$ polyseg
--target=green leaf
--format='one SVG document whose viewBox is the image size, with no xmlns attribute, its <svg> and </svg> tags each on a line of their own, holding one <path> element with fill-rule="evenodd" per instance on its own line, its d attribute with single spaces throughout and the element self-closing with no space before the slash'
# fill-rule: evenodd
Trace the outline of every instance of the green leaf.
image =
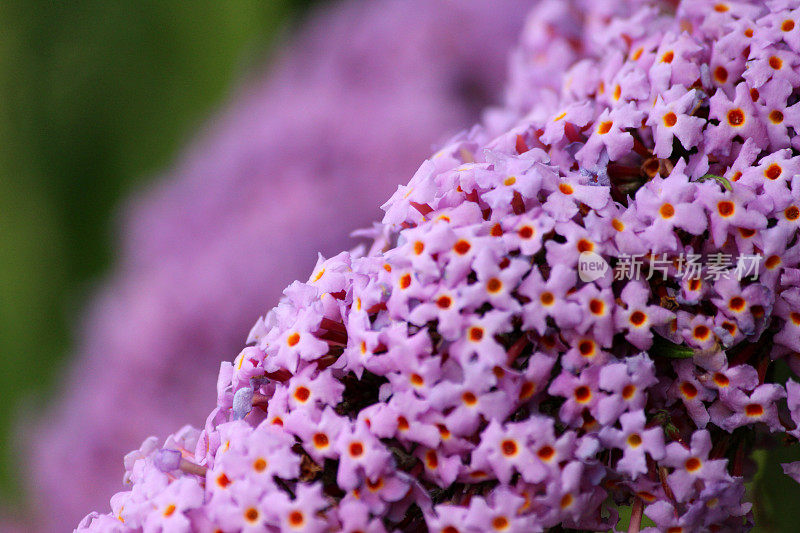
<svg viewBox="0 0 800 533">
<path fill-rule="evenodd" d="M 648 352 L 650 356 L 657 357 L 662 357 L 672 359 L 688 359 L 693 357 L 696 351 L 683 345 L 679 345 L 655 334 L 654 338 L 653 345 Z"/>
<path fill-rule="evenodd" d="M 627 531 L 630 522 L 632 507 L 628 505 L 622 505 L 617 508 L 619 513 L 620 519 L 617 525 L 616 531 Z M 656 524 L 651 519 L 646 516 L 646 506 L 645 509 L 645 514 L 642 518 L 641 527 L 643 529 L 647 527 L 656 527 Z"/>
</svg>

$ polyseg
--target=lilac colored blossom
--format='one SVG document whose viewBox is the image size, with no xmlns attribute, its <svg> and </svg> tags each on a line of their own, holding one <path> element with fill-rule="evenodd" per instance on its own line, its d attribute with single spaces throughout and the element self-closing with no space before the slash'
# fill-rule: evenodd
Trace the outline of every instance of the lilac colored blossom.
<svg viewBox="0 0 800 533">
<path fill-rule="evenodd" d="M 648 118 L 648 125 L 653 126 L 655 138 L 655 148 L 654 153 L 657 157 L 666 158 L 671 154 L 673 147 L 673 139 L 677 138 L 685 149 L 689 149 L 696 144 L 704 126 L 703 118 L 694 117 L 687 113 L 696 105 L 699 99 L 695 89 L 688 91 L 681 85 L 676 85 L 664 93 L 664 98 L 659 97 Z"/>
<path fill-rule="evenodd" d="M 647 302 L 649 298 L 649 287 L 633 283 L 629 283 L 622 292 L 620 297 L 623 303 L 627 308 L 618 308 L 615 316 L 617 327 L 621 330 L 627 330 L 626 340 L 640 349 L 648 349 L 652 344 L 653 334 L 651 330 L 654 326 L 660 326 L 674 319 L 674 314 L 656 305 L 648 306 Z"/>
<path fill-rule="evenodd" d="M 726 461 L 719 459 L 710 461 L 709 456 L 712 446 L 710 435 L 706 430 L 698 430 L 691 436 L 691 447 L 686 447 L 683 443 L 673 442 L 667 446 L 664 464 L 675 469 L 667 478 L 671 489 L 678 501 L 686 501 L 696 489 L 694 481 L 699 479 L 705 482 L 726 480 L 730 477 L 726 470 Z"/>
<path fill-rule="evenodd" d="M 782 386 L 775 384 L 763 384 L 756 387 L 750 395 L 738 388 L 723 397 L 715 406 L 718 410 L 717 416 L 719 425 L 729 431 L 742 426 L 749 425 L 759 422 L 763 422 L 773 431 L 784 431 L 785 429 L 779 419 L 777 409 L 777 400 L 785 398 L 786 394 Z"/>
<path fill-rule="evenodd" d="M 635 479 L 641 474 L 646 474 L 648 470 L 646 459 L 646 454 L 656 460 L 664 458 L 664 451 L 663 430 L 659 427 L 645 429 L 645 417 L 642 410 L 623 414 L 620 418 L 621 430 L 610 427 L 604 427 L 599 434 L 600 440 L 607 446 L 622 450 L 623 455 L 617 464 L 617 470 Z"/>
<path fill-rule="evenodd" d="M 645 353 L 634 356 L 630 356 L 623 361 L 604 365 L 600 372 L 599 383 L 602 389 L 612 393 L 600 400 L 598 407 L 598 421 L 602 424 L 609 424 L 618 420 L 621 414 L 626 411 L 634 412 L 642 410 L 646 404 L 647 396 L 646 390 L 657 383 L 654 364 Z"/>
<path fill-rule="evenodd" d="M 705 214 L 697 210 L 694 205 L 696 193 L 696 186 L 688 181 L 689 179 L 678 174 L 668 181 L 656 176 L 636 193 L 637 204 L 644 208 L 640 215 L 648 216 L 643 221 L 650 225 L 642 232 L 642 236 L 651 247 L 657 250 L 669 251 L 677 249 L 678 243 L 673 231 L 676 227 L 695 235 L 700 235 L 706 230 L 707 222 Z"/>
<path fill-rule="evenodd" d="M 262 519 L 258 497 L 280 502 L 266 518 L 270 527 L 344 528 L 343 509 L 354 509 L 353 523 L 370 524 L 377 518 L 387 530 L 453 533 L 560 528 L 599 531 L 618 527 L 618 505 L 633 505 L 657 525 L 648 531 L 744 531 L 754 524 L 744 487 L 752 471 L 749 453 L 776 436 L 795 441 L 800 395 L 796 381 L 781 382 L 772 366 L 784 358 L 795 369 L 800 330 L 800 272 L 794 252 L 799 232 L 777 226 L 798 181 L 780 178 L 793 164 L 795 131 L 786 129 L 792 148 L 772 146 L 757 91 L 782 81 L 800 90 L 789 68 L 797 64 L 797 51 L 771 29 L 786 2 L 641 1 L 593 2 L 543 1 L 514 56 L 506 106 L 487 114 L 483 124 L 453 138 L 386 201 L 383 222 L 364 232 L 374 244 L 319 261 L 309 282 L 290 285 L 278 305 L 257 321 L 250 336 L 252 367 L 243 372 L 222 365 L 217 404 L 175 478 L 205 485 L 204 504 L 186 512 L 191 520 L 221 523 L 223 512 Z M 173 481 L 155 466 L 152 440 L 127 461 L 132 488 L 113 497 L 110 515 L 91 514 L 81 526 L 104 528 L 123 500 L 132 502 L 131 516 L 141 521 Z M 283 456 L 290 468 L 270 479 L 258 478 L 245 453 L 259 442 Z M 669 144 L 659 128 L 669 103 L 677 124 L 689 125 Z M 251 411 L 240 421 L 232 403 L 239 390 L 253 387 Z M 538 83 L 555 68 L 546 51 L 574 63 L 564 75 Z M 617 276 L 636 252 L 651 268 Z M 609 267 L 594 278 L 585 276 L 586 256 Z M 301 336 L 326 343 L 325 353 L 300 347 Z M 751 273 L 742 272 L 738 260 L 755 255 L 761 260 Z M 577 35 L 564 28 L 577 17 L 587 30 Z M 347 352 L 363 345 L 361 358 Z"/>
<path fill-rule="evenodd" d="M 675 365 L 676 378 L 668 392 L 671 401 L 680 400 L 683 404 L 686 411 L 698 428 L 704 428 L 710 419 L 706 403 L 714 398 L 714 392 L 702 384 L 697 375 L 698 370 L 694 361 L 678 361 Z"/>
</svg>

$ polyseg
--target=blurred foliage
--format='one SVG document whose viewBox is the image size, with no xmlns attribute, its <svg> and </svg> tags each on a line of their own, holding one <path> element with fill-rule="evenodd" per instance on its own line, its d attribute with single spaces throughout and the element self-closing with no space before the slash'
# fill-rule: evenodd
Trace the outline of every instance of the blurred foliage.
<svg viewBox="0 0 800 533">
<path fill-rule="evenodd" d="M 753 484 L 752 491 L 752 500 L 755 504 L 756 527 L 753 533 L 763 533 L 794 532 L 798 531 L 798 521 L 792 510 L 800 501 L 800 485 L 784 473 L 779 463 L 800 461 L 800 446 L 795 445 L 790 447 L 777 447 L 769 451 L 756 452 L 755 456 L 759 469 L 757 477 Z"/>
<path fill-rule="evenodd" d="M 791 510 L 800 500 L 800 485 L 784 473 L 780 463 L 786 463 L 800 461 L 800 444 L 787 445 L 782 438 L 777 438 L 767 449 L 754 452 L 752 456 L 756 472 L 752 482 L 748 484 L 747 491 L 749 501 L 753 502 L 753 508 L 756 526 L 753 533 L 777 533 L 798 531 L 797 520 Z"/>
<path fill-rule="evenodd" d="M 167 163 L 219 101 L 236 77 L 264 58 L 268 43 L 309 0 L 161 1 L 125 2 L 97 0 L 54 2 L 47 0 L 6 0 L 0 4 L 0 251 L 0 394 L 6 406 L 0 412 L 0 501 L 19 502 L 18 471 L 11 432 L 18 404 L 25 403 L 23 412 L 36 413 L 52 395 L 58 374 L 66 369 L 65 361 L 89 288 L 113 259 L 113 215 L 121 199 Z"/>
</svg>

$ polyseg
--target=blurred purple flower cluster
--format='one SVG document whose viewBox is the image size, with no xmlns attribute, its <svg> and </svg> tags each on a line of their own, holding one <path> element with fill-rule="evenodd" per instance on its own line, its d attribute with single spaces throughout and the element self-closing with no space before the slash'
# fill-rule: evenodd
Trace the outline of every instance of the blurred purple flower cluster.
<svg viewBox="0 0 800 533">
<path fill-rule="evenodd" d="M 352 245 L 347 234 L 377 218 L 378 206 L 445 134 L 470 125 L 489 102 L 500 100 L 507 55 L 517 38 L 531 1 L 504 0 L 491 6 L 481 1 L 383 1 L 364 3 L 349 2 L 325 7 L 306 22 L 264 76 L 254 77 L 234 94 L 230 104 L 160 186 L 139 198 L 130 208 L 123 226 L 123 256 L 114 278 L 105 285 L 86 322 L 77 363 L 68 376 L 64 398 L 28 437 L 32 457 L 31 490 L 46 506 L 48 520 L 76 522 L 88 508 L 102 505 L 106 494 L 122 488 L 119 457 L 153 431 L 165 435 L 185 420 L 201 421 L 210 407 L 205 390 L 213 384 L 220 358 L 238 348 L 265 301 L 276 301 L 285 285 L 312 269 L 317 251 L 331 253 Z"/>
<path fill-rule="evenodd" d="M 743 501 L 751 451 L 771 440 L 795 443 L 800 435 L 800 382 L 779 377 L 781 364 L 797 371 L 800 346 L 800 139 L 796 133 L 800 96 L 800 4 L 795 0 L 751 1 L 545 0 L 535 11 L 514 61 L 507 108 L 487 114 L 486 125 L 457 136 L 424 163 L 384 206 L 384 221 L 360 233 L 373 239 L 373 246 L 319 259 L 308 281 L 291 283 L 277 306 L 253 326 L 246 348 L 218 374 L 216 405 L 202 430 L 184 427 L 161 446 L 152 438 L 126 457 L 126 477 L 133 487 L 112 497 L 110 513 L 87 515 L 78 530 L 341 531 L 531 532 L 556 527 L 603 531 L 618 526 L 618 506 L 631 505 L 634 527 L 644 512 L 657 525 L 652 531 L 741 531 L 753 525 L 749 502 Z M 788 464 L 785 472 L 798 478 L 799 464 Z"/>
</svg>

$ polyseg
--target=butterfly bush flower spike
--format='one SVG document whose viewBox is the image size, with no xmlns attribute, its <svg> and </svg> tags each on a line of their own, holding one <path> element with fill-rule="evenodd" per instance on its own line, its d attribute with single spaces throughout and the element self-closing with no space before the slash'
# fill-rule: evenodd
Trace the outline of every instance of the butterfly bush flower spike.
<svg viewBox="0 0 800 533">
<path fill-rule="evenodd" d="M 89 514 L 78 529 L 155 527 L 290 530 L 433 531 L 439 533 L 479 533 L 487 531 L 617 530 L 621 507 L 630 506 L 636 532 L 644 515 L 657 525 L 644 531 L 746 531 L 754 521 L 744 489 L 754 470 L 749 454 L 759 446 L 798 441 L 800 390 L 796 376 L 782 382 L 774 368 L 785 359 L 795 369 L 800 332 L 797 208 L 796 131 L 769 126 L 799 101 L 797 1 L 746 2 L 626 0 L 596 2 L 569 0 L 538 3 L 514 55 L 505 105 L 487 113 L 482 124 L 446 143 L 385 205 L 385 220 L 372 230 L 374 245 L 320 260 L 309 282 L 294 284 L 258 324 L 254 347 L 264 352 L 242 378 L 223 367 L 224 391 L 205 428 L 181 439 L 192 446 L 165 445 L 165 453 L 151 439 L 126 462 L 131 489 L 114 496 L 110 514 Z M 798 479 L 798 463 L 786 463 L 785 473 Z M 571 31 L 570 21 L 579 21 L 583 31 Z"/>
</svg>

